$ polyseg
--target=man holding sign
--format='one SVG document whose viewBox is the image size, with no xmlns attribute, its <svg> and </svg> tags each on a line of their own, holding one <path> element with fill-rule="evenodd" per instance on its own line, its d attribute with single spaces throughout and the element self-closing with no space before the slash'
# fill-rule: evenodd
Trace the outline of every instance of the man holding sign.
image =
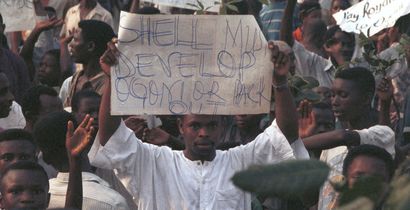
<svg viewBox="0 0 410 210">
<path fill-rule="evenodd" d="M 185 151 L 173 151 L 166 147 L 161 147 L 144 143 L 136 137 L 132 131 L 126 127 L 120 117 L 110 115 L 111 85 L 109 80 L 101 103 L 99 119 L 100 130 L 89 155 L 91 163 L 95 166 L 117 170 L 119 178 L 134 197 L 139 209 L 173 209 L 178 210 L 187 209 L 233 209 L 238 210 L 251 208 L 251 195 L 240 190 L 233 185 L 230 179 L 235 172 L 246 169 L 252 164 L 262 164 L 275 163 L 295 157 L 292 147 L 297 151 L 306 151 L 300 140 L 296 140 L 298 136 L 296 109 L 291 94 L 287 85 L 287 76 L 289 68 L 289 58 L 270 42 L 269 49 L 273 55 L 271 59 L 275 68 L 273 76 L 273 86 L 275 90 L 276 121 L 253 141 L 248 144 L 226 151 L 216 151 L 215 146 L 221 136 L 222 128 L 222 117 L 215 115 L 198 115 L 190 114 L 181 116 L 178 125 L 186 146 Z M 109 48 L 100 60 L 103 69 L 106 74 L 110 76 L 110 66 L 117 62 L 119 52 L 113 43 L 109 43 Z"/>
</svg>

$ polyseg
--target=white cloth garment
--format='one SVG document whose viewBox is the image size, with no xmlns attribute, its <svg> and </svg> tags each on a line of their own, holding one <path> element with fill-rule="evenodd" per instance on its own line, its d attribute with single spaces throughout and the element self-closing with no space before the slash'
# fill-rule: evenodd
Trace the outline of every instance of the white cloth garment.
<svg viewBox="0 0 410 210">
<path fill-rule="evenodd" d="M 11 109 L 8 116 L 4 118 L 0 118 L 0 128 L 5 129 L 3 130 L 15 128 L 23 129 L 26 125 L 26 121 L 22 112 L 20 105 L 14 101 L 13 102 L 11 108 Z"/>
<path fill-rule="evenodd" d="M 296 61 L 295 66 L 296 64 L 296 75 L 303 76 L 308 76 L 313 77 L 318 80 L 320 86 L 331 87 L 334 79 L 335 69 L 331 61 L 320 56 L 312 52 L 305 49 L 305 47 L 295 40 L 292 48 L 295 55 Z"/>
<path fill-rule="evenodd" d="M 140 210 L 244 210 L 251 209 L 251 195 L 235 187 L 230 179 L 238 171 L 246 169 L 252 164 L 267 164 L 295 158 L 294 153 L 287 140 L 275 122 L 250 143 L 236 147 L 226 151 L 217 151 L 213 161 L 191 161 L 184 156 L 183 151 L 174 151 L 167 147 L 160 147 L 145 143 L 135 137 L 134 133 L 122 123 L 104 147 L 100 144 L 97 136 L 89 153 L 90 162 L 99 168 L 116 169 L 118 177 L 134 197 Z M 296 147 L 301 146 L 298 150 L 303 150 L 303 144 L 297 144 Z"/>
<path fill-rule="evenodd" d="M 86 172 L 82 172 L 83 190 L 83 204 L 82 209 L 87 210 L 130 210 L 124 198 L 120 194 L 109 187 L 108 183 L 103 180 L 94 174 Z M 49 180 L 50 185 L 50 189 L 49 191 L 51 195 L 50 199 L 49 208 L 62 208 L 65 206 L 65 202 L 66 196 L 69 177 L 69 173 L 58 173 L 57 177 Z"/>
</svg>

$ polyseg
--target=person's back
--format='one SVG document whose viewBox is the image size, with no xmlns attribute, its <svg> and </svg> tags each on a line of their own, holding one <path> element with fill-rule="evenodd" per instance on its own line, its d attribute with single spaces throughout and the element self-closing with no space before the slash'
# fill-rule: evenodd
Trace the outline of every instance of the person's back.
<svg viewBox="0 0 410 210">
<path fill-rule="evenodd" d="M 36 123 L 33 133 L 34 137 L 38 143 L 39 147 L 43 154 L 43 158 L 46 163 L 50 164 L 59 171 L 56 178 L 50 179 L 50 192 L 51 194 L 49 208 L 59 208 L 64 207 L 68 183 L 69 173 L 69 163 L 65 145 L 65 138 L 67 127 L 67 122 L 70 120 L 75 122 L 74 117 L 70 114 L 66 112 L 56 112 L 48 115 L 43 118 Z M 83 191 L 83 209 L 110 209 L 127 210 L 129 209 L 124 198 L 117 192 L 110 188 L 110 186 L 103 180 L 91 172 L 91 170 L 87 160 L 82 160 L 83 172 L 82 171 Z"/>
</svg>

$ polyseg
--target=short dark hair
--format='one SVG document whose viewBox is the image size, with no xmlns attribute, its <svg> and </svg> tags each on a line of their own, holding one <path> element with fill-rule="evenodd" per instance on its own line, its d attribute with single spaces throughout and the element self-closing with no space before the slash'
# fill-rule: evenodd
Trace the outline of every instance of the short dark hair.
<svg viewBox="0 0 410 210">
<path fill-rule="evenodd" d="M 37 146 L 34 140 L 32 135 L 28 132 L 22 129 L 6 129 L 8 130 L 1 131 L 0 134 L 0 142 L 10 141 L 14 140 L 18 140 L 30 142 L 36 148 Z"/>
<path fill-rule="evenodd" d="M 315 10 L 319 10 L 321 9 L 321 5 L 317 2 L 308 1 L 304 1 L 304 2 L 300 4 L 299 11 L 301 17 L 303 16 L 307 16 L 307 15 Z"/>
<path fill-rule="evenodd" d="M 347 0 L 340 0 L 341 4 L 340 9 L 343 10 L 347 9 L 347 8 L 351 7 L 351 3 Z M 335 1 L 337 0 L 332 0 L 331 5 L 332 6 L 334 1 Z"/>
<path fill-rule="evenodd" d="M 34 116 L 39 114 L 41 104 L 40 101 L 40 95 L 58 96 L 57 92 L 53 89 L 53 88 L 42 85 L 37 85 L 27 90 L 22 99 L 21 105 L 23 114 L 26 119 L 31 120 Z"/>
<path fill-rule="evenodd" d="M 409 30 L 410 30 L 409 24 L 410 20 L 410 14 L 406 14 L 408 15 L 401 16 L 396 22 L 394 26 L 398 28 L 400 33 L 405 33 Z"/>
<path fill-rule="evenodd" d="M 55 57 L 55 60 L 56 58 L 58 65 L 60 62 L 60 50 L 58 49 L 50 49 L 52 50 L 47 50 L 49 51 L 45 52 L 45 55 L 50 55 L 54 57 Z"/>
<path fill-rule="evenodd" d="M 65 143 L 67 128 L 68 121 L 73 121 L 74 124 L 76 124 L 75 119 L 71 114 L 65 111 L 51 113 L 39 120 L 35 125 L 33 130 L 33 134 L 34 138 L 43 154 L 43 158 L 46 163 L 53 165 L 57 170 L 62 171 L 62 168 L 68 166 L 68 159 L 66 150 Z"/>
<path fill-rule="evenodd" d="M 114 36 L 115 38 L 115 34 L 111 26 L 104 22 L 96 20 L 82 20 L 78 24 L 82 31 L 81 32 L 83 38 L 85 42 L 90 42 L 88 41 L 94 42 L 95 46 L 95 50 L 96 54 L 98 57 L 102 56 L 106 49 L 107 44 Z"/>
<path fill-rule="evenodd" d="M 150 6 L 144 6 L 144 7 L 137 9 L 136 12 L 138 14 L 160 14 L 160 10 L 158 8 Z"/>
<path fill-rule="evenodd" d="M 333 38 L 337 32 L 341 32 L 347 35 L 354 44 L 355 40 L 355 35 L 353 33 L 349 33 L 344 31 L 339 27 L 341 26 L 336 25 L 331 27 L 326 31 L 325 36 L 325 40 L 327 41 Z"/>
<path fill-rule="evenodd" d="M 382 160 L 385 164 L 388 171 L 388 179 L 390 180 L 393 176 L 395 168 L 395 167 L 392 156 L 384 149 L 380 147 L 372 145 L 364 144 L 353 148 L 349 150 L 343 164 L 343 175 L 346 176 L 350 165 L 351 165 L 355 158 L 359 156 L 367 156 L 375 158 Z"/>
<path fill-rule="evenodd" d="M 351 81 L 355 83 L 357 90 L 358 90 L 363 94 L 369 94 L 373 96 L 375 92 L 375 79 L 373 75 L 368 69 L 361 67 L 352 67 L 354 68 L 349 68 L 344 70 L 338 71 L 336 75 L 335 74 L 335 79 L 338 79 L 337 78 Z"/>
<path fill-rule="evenodd" d="M 72 97 L 71 104 L 72 112 L 77 112 L 79 108 L 81 100 L 85 98 L 96 98 L 100 99 L 101 97 L 98 93 L 92 90 L 82 90 L 74 94 L 73 99 Z"/>
<path fill-rule="evenodd" d="M 42 166 L 35 162 L 29 161 L 19 161 L 9 165 L 2 170 L 1 175 L 0 185 L 4 184 L 3 183 L 3 179 L 8 172 L 14 170 L 22 170 L 39 171 L 43 176 L 47 184 L 47 188 L 49 188 L 48 176 L 46 172 Z"/>
</svg>

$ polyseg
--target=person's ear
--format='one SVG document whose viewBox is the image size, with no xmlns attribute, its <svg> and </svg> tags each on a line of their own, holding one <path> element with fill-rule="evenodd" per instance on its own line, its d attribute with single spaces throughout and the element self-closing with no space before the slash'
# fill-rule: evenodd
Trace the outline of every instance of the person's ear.
<svg viewBox="0 0 410 210">
<path fill-rule="evenodd" d="M 183 121 L 182 117 L 180 118 L 178 118 L 177 121 L 178 128 L 181 135 L 185 134 L 184 133 L 183 128 L 182 130 L 183 125 L 182 127 Z"/>
</svg>

